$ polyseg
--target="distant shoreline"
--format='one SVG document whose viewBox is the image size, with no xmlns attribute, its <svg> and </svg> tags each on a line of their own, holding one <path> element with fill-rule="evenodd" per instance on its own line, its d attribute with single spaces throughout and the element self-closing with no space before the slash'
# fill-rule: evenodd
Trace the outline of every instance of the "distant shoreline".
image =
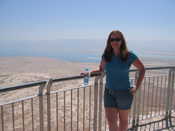
<svg viewBox="0 0 175 131">
<path fill-rule="evenodd" d="M 25 58 L 23 57 L 28 58 L 26 57 L 31 58 L 45 58 L 59 60 L 67 62 L 71 62 L 86 63 L 98 63 L 100 62 L 100 58 L 102 57 L 90 57 L 77 59 L 75 58 L 76 59 L 72 58 L 61 58 L 57 57 L 41 56 L 0 56 L 0 58 Z M 160 61 L 167 62 L 172 61 L 174 60 L 175 62 L 175 57 L 168 57 L 164 56 L 164 57 L 165 58 L 161 57 L 156 56 L 158 57 L 152 56 L 154 57 L 148 56 L 143 56 L 145 57 L 138 55 L 138 57 L 142 60 Z"/>
</svg>

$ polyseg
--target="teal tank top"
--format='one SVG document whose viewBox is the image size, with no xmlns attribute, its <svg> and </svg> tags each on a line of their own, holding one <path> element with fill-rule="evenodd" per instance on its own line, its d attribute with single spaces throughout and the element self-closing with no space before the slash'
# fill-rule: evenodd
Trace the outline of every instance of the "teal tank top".
<svg viewBox="0 0 175 131">
<path fill-rule="evenodd" d="M 119 56 L 113 55 L 111 61 L 106 63 L 105 66 L 104 71 L 106 75 L 106 87 L 109 88 L 113 89 L 114 90 L 128 90 L 130 87 L 129 74 L 129 70 L 132 63 L 137 59 L 139 58 L 135 55 L 136 54 L 130 51 L 128 57 L 129 58 L 125 61 L 122 61 Z"/>
</svg>

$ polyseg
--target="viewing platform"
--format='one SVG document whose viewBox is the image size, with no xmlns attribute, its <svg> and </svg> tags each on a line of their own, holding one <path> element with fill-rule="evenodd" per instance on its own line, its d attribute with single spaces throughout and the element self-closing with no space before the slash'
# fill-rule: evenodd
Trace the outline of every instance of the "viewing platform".
<svg viewBox="0 0 175 131">
<path fill-rule="evenodd" d="M 83 80 L 83 76 L 75 76 L 56 79 L 52 79 L 29 83 L 12 87 L 4 87 L 0 88 L 0 131 L 109 131 L 107 122 L 105 118 L 103 99 L 105 80 L 105 75 L 102 71 L 98 73 L 92 73 L 90 79 L 88 86 L 82 86 Z M 157 67 L 145 68 L 146 72 L 141 86 L 134 97 L 132 107 L 129 118 L 129 130 L 138 131 L 175 131 L 175 66 L 171 66 L 169 67 Z M 135 84 L 138 77 L 138 70 L 133 69 L 129 72 L 131 84 Z M 16 94 L 15 98 L 10 96 L 12 94 Z"/>
</svg>

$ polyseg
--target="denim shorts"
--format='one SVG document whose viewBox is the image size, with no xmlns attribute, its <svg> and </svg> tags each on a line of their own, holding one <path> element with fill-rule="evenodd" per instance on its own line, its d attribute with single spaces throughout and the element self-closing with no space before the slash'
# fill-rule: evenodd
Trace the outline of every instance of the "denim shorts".
<svg viewBox="0 0 175 131">
<path fill-rule="evenodd" d="M 109 88 L 105 88 L 104 95 L 104 107 L 113 107 L 119 109 L 130 109 L 132 104 L 133 98 L 133 96 L 129 89 L 127 90 L 123 90 L 115 91 Z"/>
</svg>

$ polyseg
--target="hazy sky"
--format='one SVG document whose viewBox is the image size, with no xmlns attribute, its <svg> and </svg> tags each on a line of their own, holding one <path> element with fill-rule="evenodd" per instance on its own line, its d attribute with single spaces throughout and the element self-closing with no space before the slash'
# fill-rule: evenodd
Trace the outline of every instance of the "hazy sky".
<svg viewBox="0 0 175 131">
<path fill-rule="evenodd" d="M 129 40 L 175 40 L 175 0 L 0 0 L 0 40 L 53 40 L 63 38 L 78 38 L 82 39 L 87 38 L 103 39 L 107 37 L 108 33 L 112 30 L 117 29 L 121 30 L 124 34 Z"/>
</svg>

